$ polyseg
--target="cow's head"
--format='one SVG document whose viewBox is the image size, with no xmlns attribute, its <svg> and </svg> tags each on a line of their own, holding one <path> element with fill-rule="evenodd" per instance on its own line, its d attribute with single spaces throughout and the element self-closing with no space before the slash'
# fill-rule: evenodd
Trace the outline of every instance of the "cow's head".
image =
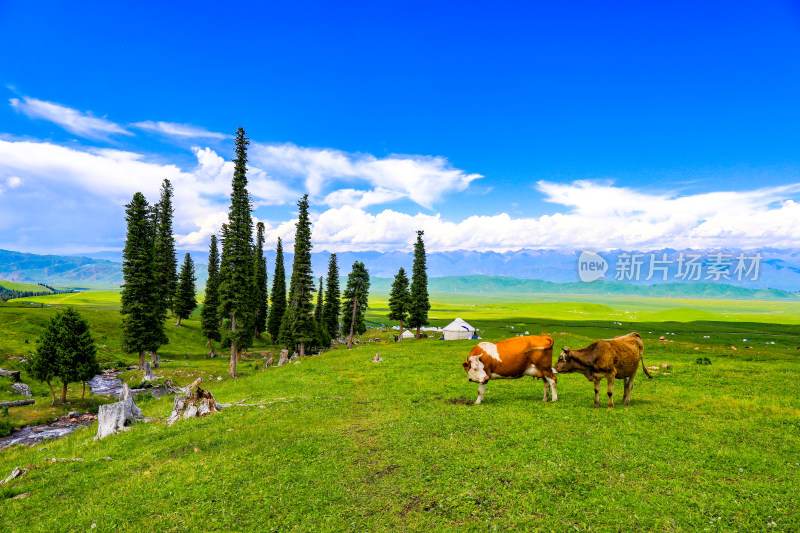
<svg viewBox="0 0 800 533">
<path fill-rule="evenodd" d="M 561 353 L 555 366 L 556 372 L 561 373 L 569 373 L 573 366 L 570 361 L 571 357 L 570 348 L 564 346 Z"/>
<path fill-rule="evenodd" d="M 479 355 L 470 355 L 467 360 L 461 365 L 468 374 L 469 381 L 481 384 L 488 382 L 490 377 L 486 372 L 482 363 Z"/>
</svg>

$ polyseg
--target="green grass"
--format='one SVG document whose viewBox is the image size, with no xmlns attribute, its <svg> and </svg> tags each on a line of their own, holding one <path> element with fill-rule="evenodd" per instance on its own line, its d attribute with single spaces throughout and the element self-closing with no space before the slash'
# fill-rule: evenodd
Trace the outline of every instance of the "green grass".
<svg viewBox="0 0 800 533">
<path fill-rule="evenodd" d="M 11 291 L 32 292 L 52 292 L 49 288 L 36 284 L 15 282 L 0 280 L 0 288 L 4 288 Z"/>
<path fill-rule="evenodd" d="M 41 446 L 0 451 L 0 478 L 19 465 L 36 467 L 1 489 L 0 530 L 21 531 L 73 530 L 176 531 L 199 529 L 214 531 L 705 531 L 797 531 L 800 527 L 800 409 L 798 403 L 797 308 L 787 303 L 726 301 L 710 303 L 643 300 L 572 302 L 542 299 L 538 302 L 439 301 L 430 312 L 441 325 L 459 315 L 481 329 L 486 340 L 497 340 L 523 331 L 552 333 L 558 345 L 583 346 L 593 339 L 636 330 L 643 334 L 647 365 L 671 364 L 671 375 L 638 376 L 630 408 L 621 406 L 621 386 L 616 393 L 617 409 L 593 409 L 593 386 L 580 375 L 559 375 L 559 402 L 542 404 L 543 384 L 530 379 L 490 382 L 482 406 L 471 405 L 478 392 L 460 367 L 474 341 L 418 341 L 363 343 L 351 351 L 338 349 L 287 367 L 255 370 L 261 357 L 241 363 L 244 378 L 215 380 L 226 372 L 227 360 L 204 358 L 205 347 L 191 330 L 176 332 L 161 356 L 172 359 L 163 370 L 185 384 L 195 375 L 206 375 L 207 388 L 222 402 L 262 403 L 263 407 L 231 407 L 212 417 L 182 421 L 167 429 L 163 419 L 171 411 L 171 398 L 139 402 L 146 415 L 163 418 L 95 443 L 95 426 Z M 26 332 L 0 344 L 9 358 L 19 355 L 19 339 L 35 333 L 39 319 L 54 308 L 0 307 L 0 340 L 15 329 L 5 320 L 10 314 Z M 127 357 L 113 346 L 115 321 L 107 301 L 84 307 L 92 327 L 104 330 L 112 357 Z M 381 322 L 385 302 L 375 299 L 369 319 Z M 368 363 L 375 353 L 381 354 L 385 363 Z M 710 359 L 711 365 L 694 364 L 698 356 Z M 367 336 L 388 337 L 386 329 Z"/>
</svg>

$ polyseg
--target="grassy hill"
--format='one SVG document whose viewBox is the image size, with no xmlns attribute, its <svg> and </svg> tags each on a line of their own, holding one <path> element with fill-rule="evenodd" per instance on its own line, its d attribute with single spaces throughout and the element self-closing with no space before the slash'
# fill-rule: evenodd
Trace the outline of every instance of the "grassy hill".
<svg viewBox="0 0 800 533">
<path fill-rule="evenodd" d="M 473 342 L 418 341 L 363 343 L 351 351 L 337 349 L 282 368 L 264 368 L 261 355 L 255 350 L 239 365 L 243 378 L 226 377 L 227 359 L 209 359 L 194 318 L 183 328 L 168 328 L 171 341 L 160 353 L 167 362 L 155 373 L 186 385 L 198 375 L 221 402 L 247 401 L 210 417 L 181 421 L 169 428 L 164 424 L 173 400 L 142 399 L 136 403 L 156 420 L 100 441 L 93 441 L 96 425 L 61 440 L 0 451 L 0 478 L 17 466 L 30 468 L 26 475 L 0 488 L 3 505 L 0 529 L 14 531 L 89 530 L 152 531 L 338 531 L 635 530 L 790 531 L 799 529 L 800 469 L 793 463 L 800 450 L 800 413 L 796 401 L 798 306 L 797 302 L 711 301 L 700 311 L 691 302 L 629 297 L 623 305 L 614 297 L 605 303 L 555 301 L 534 303 L 438 300 L 431 311 L 436 324 L 464 315 L 490 341 L 526 331 L 551 333 L 559 345 L 584 346 L 594 339 L 637 330 L 643 334 L 647 365 L 671 364 L 671 369 L 649 381 L 639 372 L 630 407 L 621 406 L 621 386 L 616 390 L 617 409 L 592 409 L 593 389 L 581 375 L 559 375 L 559 402 L 542 404 L 542 382 L 492 380 L 481 407 L 472 405 L 477 393 L 460 366 Z M 54 306 L 42 308 L 23 301 L 0 306 L 0 358 L 15 365 L 58 305 L 74 304 L 89 319 L 104 360 L 134 359 L 119 351 L 119 322 L 114 293 L 85 293 L 34 298 Z M 369 320 L 385 321 L 386 302 L 372 299 Z M 77 400 L 77 386 L 68 395 L 74 407 L 96 409 Z M 373 330 L 367 336 L 387 339 L 388 331 Z M 142 378 L 138 372 L 122 374 L 131 383 Z M 698 356 L 710 359 L 711 365 L 694 364 Z M 378 352 L 384 363 L 368 362 Z"/>
</svg>

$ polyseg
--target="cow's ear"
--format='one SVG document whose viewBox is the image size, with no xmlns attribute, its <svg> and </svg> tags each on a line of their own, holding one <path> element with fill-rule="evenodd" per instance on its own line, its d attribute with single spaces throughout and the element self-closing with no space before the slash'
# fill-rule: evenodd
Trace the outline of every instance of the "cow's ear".
<svg viewBox="0 0 800 533">
<path fill-rule="evenodd" d="M 466 361 L 462 363 L 462 366 L 466 371 L 469 367 L 470 366 L 468 361 Z"/>
<path fill-rule="evenodd" d="M 563 347 L 562 350 L 564 353 L 569 354 L 570 352 L 570 348 L 568 347 Z"/>
</svg>

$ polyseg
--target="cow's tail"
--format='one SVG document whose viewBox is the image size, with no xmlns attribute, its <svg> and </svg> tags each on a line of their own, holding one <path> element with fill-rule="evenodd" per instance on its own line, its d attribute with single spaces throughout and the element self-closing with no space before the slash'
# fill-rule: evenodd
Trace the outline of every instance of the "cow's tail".
<svg viewBox="0 0 800 533">
<path fill-rule="evenodd" d="M 543 349 L 553 348 L 554 342 L 553 338 L 546 334 L 542 333 L 542 336 L 546 338 L 549 341 L 547 345 L 542 347 L 544 348 Z"/>
<path fill-rule="evenodd" d="M 653 379 L 651 374 L 648 371 L 647 366 L 646 368 L 644 361 L 642 356 L 641 361 L 644 373 L 648 376 L 649 379 Z"/>
</svg>

